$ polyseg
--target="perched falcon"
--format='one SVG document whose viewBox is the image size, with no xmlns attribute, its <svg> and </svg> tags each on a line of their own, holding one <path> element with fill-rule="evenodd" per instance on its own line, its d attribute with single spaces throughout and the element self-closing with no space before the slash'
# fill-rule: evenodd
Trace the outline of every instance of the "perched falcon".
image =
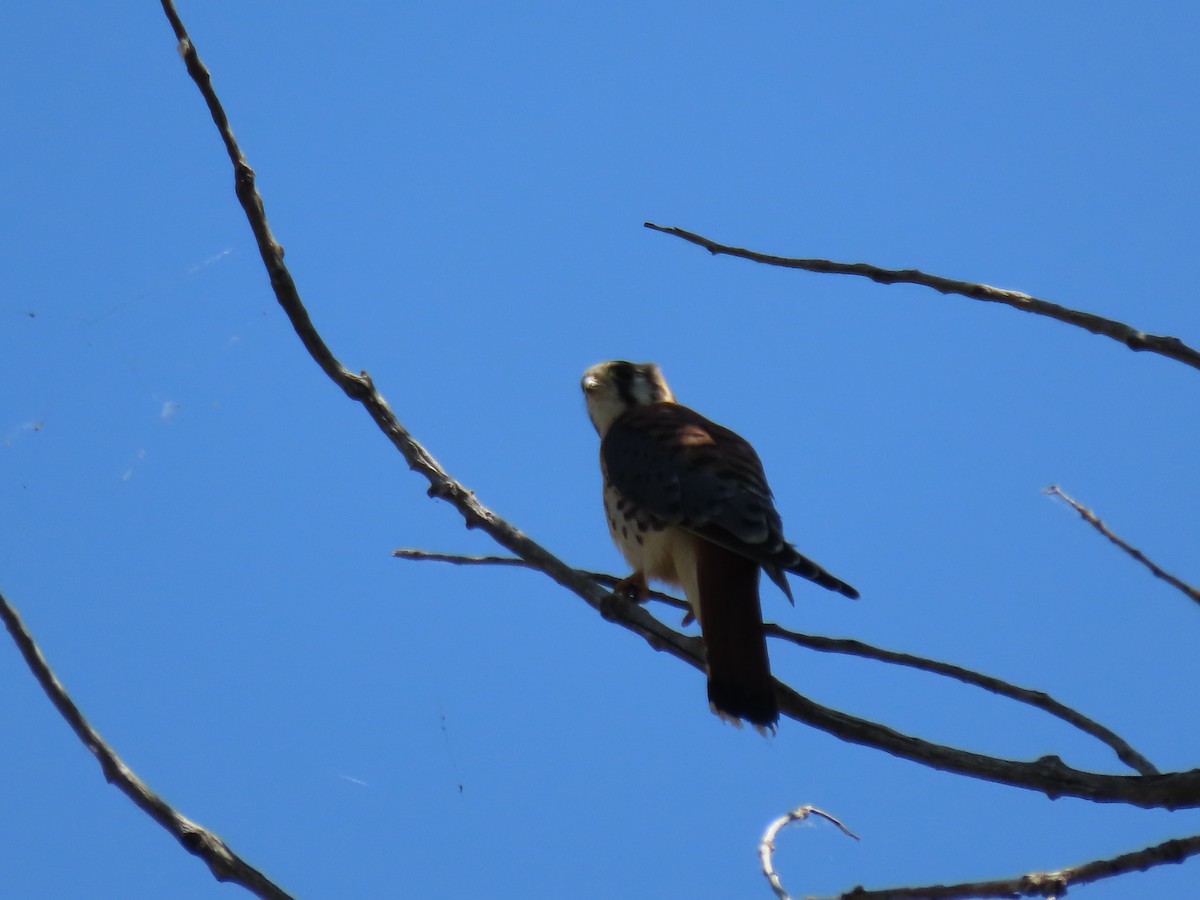
<svg viewBox="0 0 1200 900">
<path fill-rule="evenodd" d="M 762 729 L 775 727 L 779 714 L 769 663 L 758 590 L 760 568 L 793 600 L 784 572 L 791 572 L 853 599 L 859 592 L 796 551 L 785 539 L 760 460 L 747 440 L 676 402 L 657 365 L 613 360 L 590 367 L 581 380 L 589 415 L 601 439 L 600 451 L 604 505 L 612 537 L 634 572 L 621 586 L 644 595 L 648 578 L 682 587 L 692 612 L 699 623 L 706 650 L 709 706 L 725 721 L 743 719 Z"/>
</svg>

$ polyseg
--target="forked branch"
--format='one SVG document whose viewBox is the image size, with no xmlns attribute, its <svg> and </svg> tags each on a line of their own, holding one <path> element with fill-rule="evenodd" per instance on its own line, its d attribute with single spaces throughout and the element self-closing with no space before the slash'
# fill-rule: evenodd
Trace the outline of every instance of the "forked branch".
<svg viewBox="0 0 1200 900">
<path fill-rule="evenodd" d="M 764 628 L 768 635 L 820 652 L 844 654 L 911 668 L 956 680 L 1040 709 L 1110 746 L 1119 759 L 1135 771 L 1145 775 L 1159 775 L 1157 768 L 1116 733 L 1042 692 L 1020 687 L 996 678 L 963 667 L 918 656 L 884 649 L 860 641 L 802 634 L 768 623 Z M 537 568 L 516 557 L 490 556 L 470 556 L 434 552 L 408 548 L 393 551 L 393 556 L 404 559 L 443 562 L 457 565 Z M 689 609 L 686 601 L 652 590 L 649 598 L 685 611 Z M 582 574 L 608 587 L 614 587 L 619 579 L 611 574 L 581 571 Z"/>
<path fill-rule="evenodd" d="M 1021 687 L 991 676 L 949 663 L 881 648 L 852 639 L 838 639 L 799 633 L 768 623 L 765 627 L 766 633 L 817 651 L 851 655 L 915 669 L 953 679 L 1037 708 L 1069 724 L 1109 746 L 1121 761 L 1137 772 L 1146 775 L 1156 775 L 1160 772 L 1153 764 L 1116 733 L 1043 692 Z"/>
</svg>

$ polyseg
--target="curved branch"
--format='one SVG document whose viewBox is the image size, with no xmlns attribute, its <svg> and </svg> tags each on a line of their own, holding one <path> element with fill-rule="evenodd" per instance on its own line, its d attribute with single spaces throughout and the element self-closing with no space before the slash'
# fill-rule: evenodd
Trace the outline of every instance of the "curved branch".
<svg viewBox="0 0 1200 900">
<path fill-rule="evenodd" d="M 283 261 L 282 250 L 272 238 L 261 198 L 254 186 L 253 173 L 237 145 L 206 70 L 169 0 L 160 0 L 174 28 L 187 69 L 205 98 L 234 167 L 237 193 L 256 238 L 277 299 L 309 353 L 333 381 L 362 406 L 410 466 L 429 481 L 428 496 L 444 499 L 459 512 L 468 528 L 477 528 L 589 604 L 605 618 L 644 638 L 654 649 L 664 651 L 702 671 L 704 664 L 699 640 L 674 632 L 630 600 L 606 591 L 589 578 L 561 560 L 477 500 L 473 492 L 451 477 L 417 440 L 402 426 L 365 372 L 355 377 L 332 355 L 312 324 Z M 1200 806 L 1200 770 L 1156 776 L 1110 776 L 1075 770 L 1052 756 L 1030 763 L 993 758 L 932 743 L 818 705 L 780 684 L 781 710 L 790 717 L 848 741 L 872 747 L 940 769 L 1042 792 L 1052 797 L 1074 796 L 1099 802 L 1123 802 L 1142 807 L 1182 808 Z"/>
<path fill-rule="evenodd" d="M 1118 341 L 1134 351 L 1148 351 L 1200 369 L 1200 352 L 1175 337 L 1149 334 L 1115 320 L 1061 306 L 1024 293 L 928 274 L 915 269 L 888 269 L 865 263 L 844 263 L 824 259 L 780 257 L 722 244 L 683 229 L 645 222 L 643 227 L 675 236 L 704 248 L 714 255 L 727 255 L 769 265 L 826 274 L 839 274 L 860 276 L 885 285 L 904 283 L 927 287 L 944 294 L 955 294 L 982 301 L 998 303 L 1023 311 L 1048 317 Z"/>
<path fill-rule="evenodd" d="M 805 805 L 796 808 L 771 823 L 764 833 L 759 846 L 760 867 L 769 884 L 779 900 L 789 900 L 789 896 L 782 884 L 773 866 L 774 841 L 779 831 L 793 822 L 806 820 L 810 815 L 817 815 L 832 823 L 844 834 L 856 840 L 860 839 L 835 817 L 811 805 Z"/>
<path fill-rule="evenodd" d="M 777 688 L 781 713 L 846 741 L 883 750 L 893 755 L 921 763 L 931 768 L 1038 791 L 1053 799 L 1069 796 L 1105 803 L 1124 803 L 1144 808 L 1182 809 L 1200 806 L 1200 770 L 1153 775 L 1124 776 L 1088 772 L 1068 766 L 1057 756 L 1049 755 L 1032 762 L 1015 761 L 976 753 L 934 743 L 815 703 L 782 683 Z"/>
<path fill-rule="evenodd" d="M 121 759 L 91 726 L 53 673 L 29 631 L 4 596 L 0 593 L 0 615 L 29 668 L 48 697 L 81 741 L 99 762 L 107 781 L 113 784 L 177 840 L 184 849 L 203 860 L 218 881 L 236 883 L 265 900 L 291 900 L 290 896 L 235 853 L 215 834 L 184 816 L 154 793 Z"/>
<path fill-rule="evenodd" d="M 867 890 L 857 887 L 828 900 L 966 900 L 972 898 L 1058 897 L 1066 895 L 1069 887 L 1091 883 L 1166 864 L 1181 863 L 1200 852 L 1200 834 L 1187 837 L 1169 840 L 1143 849 L 1051 872 L 1033 872 L 1006 879 L 950 885 L 938 885 Z"/>
<path fill-rule="evenodd" d="M 1101 534 L 1137 561 L 1146 566 L 1153 575 L 1176 588 L 1195 602 L 1200 603 L 1200 590 L 1162 569 L 1140 551 L 1130 545 L 1109 529 L 1095 513 L 1066 494 L 1056 485 L 1052 485 L 1044 490 L 1046 494 L 1058 496 L 1079 513 L 1082 518 L 1090 524 Z"/>
<path fill-rule="evenodd" d="M 1020 687 L 996 678 L 955 665 L 910 654 L 882 649 L 853 639 L 838 639 L 804 634 L 788 630 L 768 622 L 764 627 L 765 633 L 820 652 L 846 654 L 912 668 L 954 679 L 1038 708 L 1062 720 L 1108 745 L 1122 762 L 1143 775 L 1160 775 L 1156 767 L 1111 730 L 1056 700 L 1044 692 Z"/>
<path fill-rule="evenodd" d="M 935 743 L 817 704 L 777 680 L 782 714 L 847 741 L 871 747 L 938 769 L 1042 792 L 1050 797 L 1073 796 L 1098 802 L 1122 802 L 1144 807 L 1186 808 L 1200 805 L 1200 770 L 1163 775 L 1111 731 L 1041 693 L 1017 687 L 1000 680 L 948 664 L 876 648 L 860 642 L 811 637 L 768 624 L 768 633 L 814 649 L 858 655 L 921 669 L 974 684 L 1045 709 L 1105 742 L 1142 776 L 1119 776 L 1086 772 L 1069 767 L 1054 755 L 1028 763 L 983 755 Z M 611 621 L 642 635 L 655 649 L 664 650 L 703 671 L 703 657 L 696 640 L 667 628 L 639 607 L 619 596 L 605 595 L 614 602 L 600 611 Z M 494 558 L 504 565 L 524 565 L 541 571 L 537 563 L 513 562 L 506 558 L 470 557 L 404 549 L 393 554 L 404 558 L 437 560 L 470 565 L 489 565 Z M 582 579 L 591 579 L 594 573 L 573 570 Z M 624 616 L 637 614 L 638 622 L 627 621 Z M 682 605 L 676 598 L 668 598 L 673 605 Z"/>
</svg>

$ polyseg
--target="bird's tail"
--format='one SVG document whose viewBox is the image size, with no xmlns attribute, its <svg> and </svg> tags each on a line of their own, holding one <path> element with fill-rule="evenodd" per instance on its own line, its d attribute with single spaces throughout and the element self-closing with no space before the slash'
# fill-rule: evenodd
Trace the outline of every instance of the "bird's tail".
<svg viewBox="0 0 1200 900">
<path fill-rule="evenodd" d="M 707 655 L 708 694 L 711 710 L 726 721 L 746 720 L 758 728 L 774 730 L 779 715 L 773 679 L 771 675 L 758 591 L 759 564 L 725 548 L 710 544 L 697 556 L 697 611 Z"/>
<path fill-rule="evenodd" d="M 855 588 L 834 576 L 819 565 L 801 554 L 789 545 L 784 545 L 780 553 L 776 555 L 771 564 L 764 567 L 768 575 L 784 592 L 791 601 L 792 595 L 783 572 L 786 570 L 851 599 L 858 599 L 860 595 Z"/>
</svg>

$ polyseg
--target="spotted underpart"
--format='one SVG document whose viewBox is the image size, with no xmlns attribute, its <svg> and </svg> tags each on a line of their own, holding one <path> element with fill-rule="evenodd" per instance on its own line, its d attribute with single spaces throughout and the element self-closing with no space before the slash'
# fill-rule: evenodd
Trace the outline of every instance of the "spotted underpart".
<svg viewBox="0 0 1200 900">
<path fill-rule="evenodd" d="M 666 566 L 661 558 L 663 554 L 658 552 L 658 539 L 668 526 L 664 520 L 636 507 L 616 489 L 610 486 L 604 490 L 604 505 L 611 536 L 632 569 L 642 572 L 649 577 L 674 580 L 674 567 Z"/>
</svg>

